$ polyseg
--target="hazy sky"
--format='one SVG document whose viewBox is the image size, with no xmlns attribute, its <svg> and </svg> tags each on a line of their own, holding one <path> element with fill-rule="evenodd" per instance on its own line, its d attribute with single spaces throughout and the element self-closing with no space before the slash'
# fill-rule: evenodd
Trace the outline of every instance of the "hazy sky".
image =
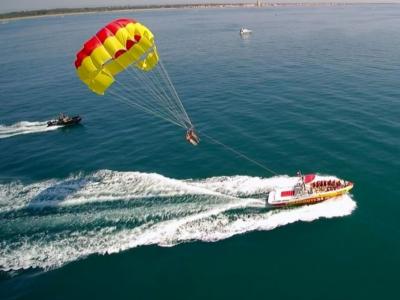
<svg viewBox="0 0 400 300">
<path fill-rule="evenodd" d="M 169 3 L 167 4 L 184 3 L 227 3 L 257 2 L 250 0 L 174 0 L 0 0 L 0 12 L 5 12 L 19 10 L 27 10 L 49 8 L 79 7 L 114 5 L 133 5 L 156 4 L 162 4 Z M 395 2 L 400 3 L 400 0 L 271 0 L 262 2 L 341 2 L 372 2 L 376 3 L 383 2 Z"/>
</svg>

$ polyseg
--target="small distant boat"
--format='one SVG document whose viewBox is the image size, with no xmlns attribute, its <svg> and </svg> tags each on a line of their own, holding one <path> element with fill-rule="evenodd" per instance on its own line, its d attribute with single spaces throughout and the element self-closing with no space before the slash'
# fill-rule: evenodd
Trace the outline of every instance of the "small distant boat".
<svg viewBox="0 0 400 300">
<path fill-rule="evenodd" d="M 252 30 L 245 28 L 241 28 L 240 31 L 240 35 L 247 35 L 252 33 Z"/>
<path fill-rule="evenodd" d="M 299 178 L 298 182 L 293 187 L 285 188 L 278 188 L 270 192 L 267 199 L 267 204 L 279 207 L 299 205 L 315 203 L 320 202 L 346 194 L 352 189 L 354 184 L 351 182 L 334 178 L 329 179 L 313 174 L 303 175 L 299 172 L 298 174 Z"/>
<path fill-rule="evenodd" d="M 72 117 L 67 116 L 63 114 L 61 114 L 57 119 L 48 121 L 47 124 L 48 127 L 53 126 L 70 126 L 78 124 L 82 120 L 80 116 L 79 115 Z"/>
</svg>

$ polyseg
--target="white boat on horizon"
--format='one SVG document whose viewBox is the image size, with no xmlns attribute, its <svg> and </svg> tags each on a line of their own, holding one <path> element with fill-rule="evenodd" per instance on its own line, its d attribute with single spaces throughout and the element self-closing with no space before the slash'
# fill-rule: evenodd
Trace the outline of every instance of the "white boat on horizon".
<svg viewBox="0 0 400 300">
<path fill-rule="evenodd" d="M 240 30 L 240 35 L 247 35 L 252 33 L 252 30 L 245 28 L 242 27 Z"/>
</svg>

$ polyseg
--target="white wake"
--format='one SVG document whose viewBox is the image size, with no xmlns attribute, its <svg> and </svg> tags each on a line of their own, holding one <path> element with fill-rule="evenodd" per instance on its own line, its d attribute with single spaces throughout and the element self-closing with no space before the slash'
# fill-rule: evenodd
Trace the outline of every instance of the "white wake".
<svg viewBox="0 0 400 300">
<path fill-rule="evenodd" d="M 88 175 L 78 174 L 63 180 L 52 180 L 26 185 L 16 182 L 0 185 L 0 270 L 13 270 L 31 268 L 54 268 L 94 253 L 114 253 L 139 246 L 155 244 L 162 246 L 170 246 L 189 241 L 218 241 L 235 235 L 257 230 L 264 231 L 300 221 L 310 222 L 322 218 L 331 218 L 349 215 L 356 207 L 355 201 L 348 195 L 317 204 L 281 210 L 270 210 L 263 208 L 265 201 L 259 196 L 278 186 L 290 185 L 296 178 L 284 176 L 269 178 L 242 176 L 216 177 L 200 180 L 180 180 L 167 178 L 161 175 L 136 172 L 119 172 L 104 170 Z"/>
<path fill-rule="evenodd" d="M 0 139 L 12 137 L 14 136 L 26 134 L 43 132 L 55 130 L 59 128 L 59 126 L 55 126 L 47 127 L 47 122 L 35 122 L 21 121 L 23 122 L 19 122 L 12 125 L 0 125 Z"/>
</svg>

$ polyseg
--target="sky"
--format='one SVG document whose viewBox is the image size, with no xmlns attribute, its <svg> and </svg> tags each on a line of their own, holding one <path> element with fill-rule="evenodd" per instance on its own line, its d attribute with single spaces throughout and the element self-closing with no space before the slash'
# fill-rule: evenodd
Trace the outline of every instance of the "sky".
<svg viewBox="0 0 400 300">
<path fill-rule="evenodd" d="M 83 7 L 104 6 L 133 5 L 158 4 L 196 3 L 232 3 L 255 2 L 257 1 L 253 0 L 199 0 L 0 0 L 0 12 L 5 12 L 27 10 L 58 8 Z M 372 2 L 376 3 L 383 2 L 400 3 L 400 0 L 273 0 L 265 1 L 262 2 L 271 2 L 275 3 L 282 2 L 322 2 Z"/>
</svg>

